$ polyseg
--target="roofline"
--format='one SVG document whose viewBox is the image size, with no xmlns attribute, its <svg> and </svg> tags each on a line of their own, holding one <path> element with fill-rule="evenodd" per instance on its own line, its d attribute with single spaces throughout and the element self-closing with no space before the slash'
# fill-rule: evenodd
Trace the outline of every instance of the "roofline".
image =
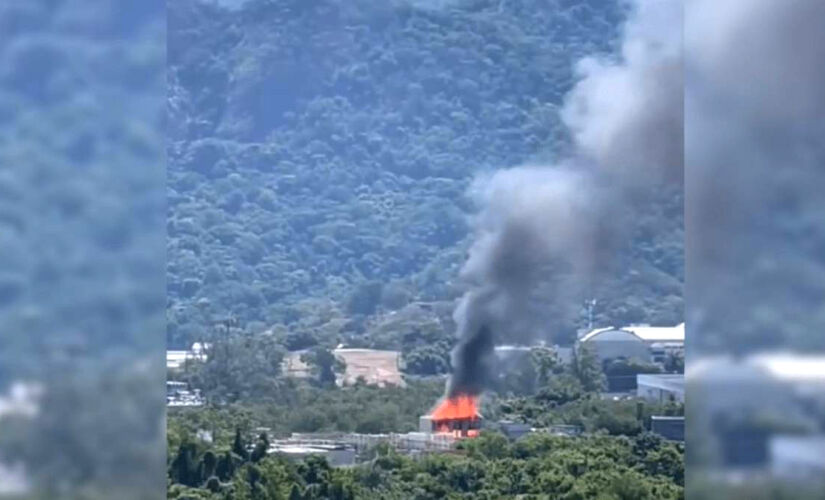
<svg viewBox="0 0 825 500">
<path fill-rule="evenodd" d="M 651 327 L 644 327 L 647 328 L 676 329 L 681 329 L 683 333 L 681 339 L 668 338 L 666 339 L 645 339 L 632 330 L 634 326 L 616 327 L 609 327 L 594 329 L 578 339 L 578 342 L 586 342 L 603 333 L 610 331 L 615 331 L 627 333 L 646 343 L 652 342 L 655 343 L 684 343 L 684 322 L 673 326 Z"/>
</svg>

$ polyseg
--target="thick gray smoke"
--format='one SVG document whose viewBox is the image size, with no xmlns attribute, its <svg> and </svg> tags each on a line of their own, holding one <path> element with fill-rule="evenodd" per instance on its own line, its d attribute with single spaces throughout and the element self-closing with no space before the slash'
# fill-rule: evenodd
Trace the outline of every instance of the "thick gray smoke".
<svg viewBox="0 0 825 500">
<path fill-rule="evenodd" d="M 685 106 L 686 264 L 690 271 L 686 285 L 688 355 L 687 454 L 687 491 L 697 484 L 711 484 L 726 471 L 724 455 L 710 452 L 724 449 L 723 441 L 714 442 L 726 414 L 735 414 L 737 422 L 792 421 L 802 415 L 810 422 L 825 422 L 822 407 L 805 399 L 804 392 L 790 383 L 781 392 L 799 394 L 799 401 L 777 400 L 751 388 L 766 385 L 762 374 L 745 368 L 746 364 L 721 364 L 715 373 L 737 372 L 735 383 L 718 384 L 714 375 L 703 380 L 701 366 L 715 366 L 711 358 L 725 353 L 743 357 L 757 352 L 765 360 L 779 354 L 789 373 L 803 374 L 805 363 L 781 351 L 809 354 L 825 352 L 825 314 L 822 307 L 825 296 L 825 170 L 825 8 L 822 0 L 692 0 L 685 3 Z M 794 492 L 824 491 L 814 475 L 794 481 Z M 822 425 L 813 425 L 809 432 L 822 433 Z M 736 400 L 735 405 L 719 405 L 719 401 Z M 799 447 L 800 456 L 815 448 Z"/>
<path fill-rule="evenodd" d="M 682 122 L 681 3 L 677 0 L 639 0 L 625 27 L 621 53 L 614 60 L 588 58 L 579 63 L 580 80 L 569 95 L 562 114 L 574 138 L 578 156 L 556 166 L 521 167 L 499 171 L 474 183 L 472 194 L 482 208 L 475 222 L 476 235 L 461 277 L 471 286 L 455 311 L 459 342 L 452 354 L 453 375 L 448 386 L 448 396 L 481 393 L 487 385 L 495 344 L 530 334 L 528 300 L 546 275 L 546 268 L 562 269 L 572 280 L 569 287 L 555 290 L 559 296 L 542 298 L 548 303 L 575 302 L 578 286 L 590 279 L 614 248 L 620 228 L 617 205 L 630 191 L 659 180 L 682 181 Z"/>
<path fill-rule="evenodd" d="M 640 0 L 634 3 L 634 11 L 624 27 L 621 53 L 617 59 L 589 57 L 578 62 L 577 71 L 581 79 L 568 96 L 562 117 L 573 135 L 580 153 L 591 157 L 604 169 L 610 170 L 621 182 L 646 184 L 656 179 L 680 182 L 683 177 L 683 119 L 682 8 L 680 0 Z"/>
<path fill-rule="evenodd" d="M 691 272 L 687 288 L 689 324 L 694 324 L 688 348 L 699 351 L 752 351 L 784 345 L 798 349 L 825 348 L 820 332 L 825 323 L 825 315 L 810 310 L 825 298 L 825 264 L 822 251 L 825 234 L 822 229 L 825 150 L 825 4 L 818 0 L 692 0 L 686 4 L 685 68 L 687 229 L 689 234 L 686 256 Z"/>
<path fill-rule="evenodd" d="M 529 294 L 537 285 L 542 267 L 562 258 L 575 274 L 586 275 L 594 264 L 593 252 L 608 232 L 599 230 L 600 207 L 587 173 L 559 168 L 523 167 L 498 171 L 490 177 L 477 181 L 472 194 L 483 209 L 475 222 L 476 238 L 462 271 L 462 277 L 472 286 L 455 311 L 460 342 L 453 354 L 454 373 L 448 392 L 478 394 L 486 385 L 496 339 L 494 334 L 511 331 L 514 320 L 524 314 Z"/>
</svg>

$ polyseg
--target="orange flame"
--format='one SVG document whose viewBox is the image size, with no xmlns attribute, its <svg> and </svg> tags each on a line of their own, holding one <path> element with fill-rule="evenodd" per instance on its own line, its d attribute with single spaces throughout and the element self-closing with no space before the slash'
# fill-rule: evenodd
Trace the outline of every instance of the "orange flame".
<svg viewBox="0 0 825 500">
<path fill-rule="evenodd" d="M 478 419 L 480 416 L 478 409 L 478 396 L 459 395 L 451 398 L 445 398 L 432 412 L 430 416 L 433 421 L 453 420 L 464 419 Z"/>
</svg>

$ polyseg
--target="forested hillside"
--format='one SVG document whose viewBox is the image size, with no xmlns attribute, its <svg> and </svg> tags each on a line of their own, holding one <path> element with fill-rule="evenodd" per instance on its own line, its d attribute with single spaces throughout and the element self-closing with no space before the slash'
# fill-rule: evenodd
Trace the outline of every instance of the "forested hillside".
<svg viewBox="0 0 825 500">
<path fill-rule="evenodd" d="M 446 2 L 338 0 L 255 0 L 234 11 L 204 2 L 189 0 L 169 3 L 168 286 L 168 343 L 180 347 L 202 337 L 213 320 L 232 314 L 250 331 L 273 328 L 293 338 L 310 337 L 307 343 L 344 340 L 371 345 L 393 319 L 386 314 L 400 309 L 419 326 L 405 328 L 426 332 L 434 316 L 415 309 L 414 302 L 436 302 L 435 337 L 453 334 L 448 313 L 462 288 L 457 273 L 465 256 L 473 207 L 464 194 L 478 173 L 528 163 L 548 164 L 565 153 L 568 141 L 558 111 L 575 80 L 574 63 L 585 55 L 611 54 L 624 13 L 615 0 L 459 0 Z M 638 200 L 630 227 L 632 246 L 623 249 L 610 278 L 593 283 L 586 294 L 599 300 L 594 313 L 597 324 L 636 322 L 674 323 L 682 320 L 683 246 L 682 193 L 663 189 Z M 404 328 L 389 328 L 397 336 L 379 341 L 383 346 L 400 348 Z"/>
</svg>

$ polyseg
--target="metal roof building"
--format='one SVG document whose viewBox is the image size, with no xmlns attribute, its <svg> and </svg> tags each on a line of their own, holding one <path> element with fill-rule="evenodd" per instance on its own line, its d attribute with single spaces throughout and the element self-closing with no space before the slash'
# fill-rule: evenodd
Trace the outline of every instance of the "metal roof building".
<svg viewBox="0 0 825 500">
<path fill-rule="evenodd" d="M 637 396 L 652 401 L 663 403 L 670 401 L 681 402 L 685 402 L 685 377 L 681 374 L 637 374 Z"/>
<path fill-rule="evenodd" d="M 624 327 L 610 327 L 596 329 L 586 333 L 579 338 L 579 344 L 586 343 L 593 346 L 602 361 L 619 358 L 632 359 L 648 362 L 655 360 L 653 354 L 654 349 L 660 359 L 666 351 L 679 350 L 684 349 L 685 323 L 679 325 L 667 327 L 643 325 L 632 325 Z"/>
<path fill-rule="evenodd" d="M 632 335 L 642 341 L 648 344 L 661 343 L 684 343 L 685 335 L 685 322 L 678 325 L 667 327 L 643 325 L 634 325 L 617 328 L 615 327 L 599 328 L 591 331 L 582 336 L 578 341 L 585 342 L 604 339 L 619 332 Z"/>
</svg>

